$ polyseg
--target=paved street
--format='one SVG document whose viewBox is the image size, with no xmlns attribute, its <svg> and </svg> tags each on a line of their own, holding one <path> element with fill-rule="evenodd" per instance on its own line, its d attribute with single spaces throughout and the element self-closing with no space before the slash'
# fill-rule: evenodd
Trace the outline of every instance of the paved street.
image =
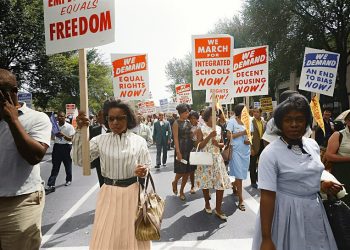
<svg viewBox="0 0 350 250">
<path fill-rule="evenodd" d="M 195 194 L 189 194 L 190 184 L 186 190 L 186 203 L 172 194 L 171 183 L 174 176 L 173 167 L 174 151 L 170 150 L 168 154 L 168 165 L 158 170 L 152 169 L 152 173 L 155 180 L 157 191 L 166 201 L 166 205 L 160 240 L 152 243 L 152 249 L 200 249 L 204 250 L 215 249 L 237 249 L 241 250 L 250 249 L 255 222 L 259 199 L 257 191 L 250 188 L 249 179 L 244 184 L 244 196 L 246 200 L 246 211 L 242 212 L 236 208 L 234 197 L 231 190 L 225 191 L 223 210 L 228 217 L 228 222 L 223 222 L 214 215 L 207 215 L 203 210 L 205 204 L 200 190 Z M 73 249 L 79 250 L 88 249 L 88 245 L 92 228 L 95 207 L 99 186 L 98 188 L 96 171 L 92 170 L 91 176 L 82 176 L 82 168 L 73 167 L 73 181 L 71 186 L 65 187 L 65 174 L 63 164 L 56 184 L 56 192 L 49 194 L 46 198 L 46 203 L 43 216 L 43 242 L 42 249 L 66 250 Z M 46 182 L 50 174 L 51 168 L 51 155 L 49 150 L 43 161 L 41 168 L 42 177 Z M 150 150 L 153 163 L 155 163 L 155 146 L 151 146 Z M 211 203 L 213 209 L 215 206 L 215 193 L 213 193 Z"/>
</svg>

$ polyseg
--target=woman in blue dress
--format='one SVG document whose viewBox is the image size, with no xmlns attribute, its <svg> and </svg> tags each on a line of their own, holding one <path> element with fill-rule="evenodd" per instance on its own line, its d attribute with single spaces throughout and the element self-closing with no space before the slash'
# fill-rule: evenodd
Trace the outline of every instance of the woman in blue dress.
<svg viewBox="0 0 350 250">
<path fill-rule="evenodd" d="M 336 184 L 330 181 L 320 181 L 324 167 L 320 159 L 320 151 L 316 142 L 310 138 L 303 137 L 308 125 L 312 124 L 311 111 L 307 99 L 301 95 L 297 94 L 287 99 L 276 108 L 274 115 L 275 124 L 281 132 L 281 136 L 266 147 L 260 157 L 258 182 L 261 190 L 260 209 L 257 220 L 256 231 L 254 236 L 252 249 L 257 250 L 332 250 L 338 249 L 321 200 L 318 195 L 318 191 L 336 193 L 342 189 L 341 185 Z"/>
<path fill-rule="evenodd" d="M 230 175 L 235 177 L 235 181 L 231 184 L 235 195 L 238 195 L 239 199 L 238 207 L 241 211 L 245 211 L 245 207 L 243 203 L 242 186 L 242 180 L 247 178 L 247 175 L 250 162 L 250 143 L 247 137 L 246 129 L 241 120 L 242 109 L 246 106 L 242 103 L 236 105 L 234 109 L 235 117 L 230 119 L 227 125 L 228 137 L 231 138 L 232 152 L 232 157 L 229 163 Z"/>
</svg>

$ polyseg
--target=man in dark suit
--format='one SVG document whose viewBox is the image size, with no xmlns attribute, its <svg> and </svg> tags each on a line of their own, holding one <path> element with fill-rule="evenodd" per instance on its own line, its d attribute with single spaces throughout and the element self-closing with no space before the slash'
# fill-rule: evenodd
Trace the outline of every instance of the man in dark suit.
<svg viewBox="0 0 350 250">
<path fill-rule="evenodd" d="M 163 152 L 162 161 L 163 166 L 166 166 L 167 156 L 168 145 L 171 141 L 171 136 L 172 132 L 171 130 L 170 123 L 169 122 L 164 120 L 164 113 L 159 113 L 158 121 L 154 123 L 153 136 L 153 140 L 156 144 L 157 149 L 156 164 L 156 168 L 159 168 L 161 163 L 160 159 L 161 157 L 161 152 Z"/>
<path fill-rule="evenodd" d="M 251 149 L 250 166 L 249 166 L 251 185 L 253 188 L 257 188 L 257 164 L 258 159 L 261 153 L 264 148 L 264 144 L 262 138 L 263 135 L 265 131 L 266 126 L 266 122 L 261 118 L 262 110 L 259 108 L 254 108 L 253 111 L 253 117 L 252 121 L 253 127 L 253 135 Z"/>
<path fill-rule="evenodd" d="M 90 127 L 90 140 L 94 137 L 98 136 L 98 135 L 107 133 L 107 129 L 104 124 L 105 124 L 103 113 L 103 112 L 101 109 L 98 113 L 97 118 L 98 125 L 96 126 Z M 97 173 L 100 186 L 101 187 L 104 183 L 104 179 L 101 173 L 100 158 L 96 158 L 91 164 L 91 168 L 96 168 Z"/>
</svg>

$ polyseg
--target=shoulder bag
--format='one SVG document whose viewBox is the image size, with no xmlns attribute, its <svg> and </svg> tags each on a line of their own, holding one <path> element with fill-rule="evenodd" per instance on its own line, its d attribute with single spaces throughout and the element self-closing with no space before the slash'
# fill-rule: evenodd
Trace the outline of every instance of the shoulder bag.
<svg viewBox="0 0 350 250">
<path fill-rule="evenodd" d="M 350 249 L 350 208 L 342 201 L 337 199 L 333 196 L 328 196 L 328 200 L 324 200 L 323 202 L 330 225 L 339 250 L 343 250 Z"/>
<path fill-rule="evenodd" d="M 213 165 L 213 158 L 212 153 L 206 152 L 202 152 L 198 151 L 200 142 L 198 144 L 195 152 L 190 152 L 190 155 L 189 160 L 191 165 Z"/>
<path fill-rule="evenodd" d="M 137 217 L 135 223 L 135 235 L 137 240 L 143 241 L 156 240 L 160 240 L 160 231 L 164 210 L 165 205 L 165 201 L 156 193 L 153 178 L 149 172 L 146 179 L 145 187 L 142 192 L 144 197 L 141 197 L 141 187 L 139 187 L 138 208 Z M 149 182 L 150 180 L 152 188 L 151 192 L 147 191 Z"/>
<path fill-rule="evenodd" d="M 228 140 L 224 148 L 221 153 L 222 156 L 224 161 L 227 162 L 229 162 L 231 160 L 232 154 L 232 148 L 230 144 L 230 140 Z"/>
</svg>

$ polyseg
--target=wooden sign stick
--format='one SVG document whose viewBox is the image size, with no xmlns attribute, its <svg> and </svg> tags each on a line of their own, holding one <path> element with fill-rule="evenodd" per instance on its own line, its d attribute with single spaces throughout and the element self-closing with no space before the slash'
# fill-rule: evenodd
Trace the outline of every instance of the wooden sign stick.
<svg viewBox="0 0 350 250">
<path fill-rule="evenodd" d="M 79 52 L 79 74 L 80 96 L 80 110 L 85 112 L 86 115 L 89 116 L 88 101 L 88 96 L 87 73 L 86 49 L 80 49 Z M 89 132 L 88 128 L 85 126 L 81 128 L 82 144 L 82 155 L 83 175 L 88 177 L 91 173 L 90 164 L 89 139 Z"/>
<path fill-rule="evenodd" d="M 212 91 L 212 129 L 215 130 L 216 130 L 216 92 L 213 88 L 211 91 Z"/>
</svg>

